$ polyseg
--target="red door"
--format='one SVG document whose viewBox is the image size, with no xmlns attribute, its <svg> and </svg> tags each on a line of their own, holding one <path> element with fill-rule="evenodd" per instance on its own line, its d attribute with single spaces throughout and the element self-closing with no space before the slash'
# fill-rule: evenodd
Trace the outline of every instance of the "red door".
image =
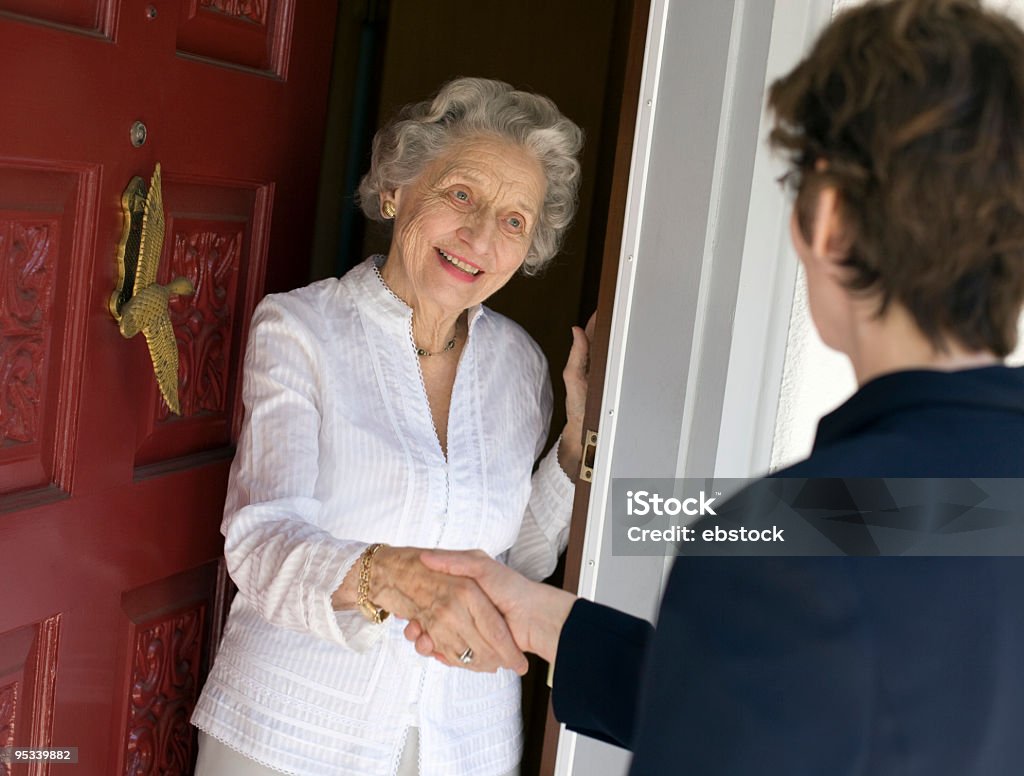
<svg viewBox="0 0 1024 776">
<path fill-rule="evenodd" d="M 261 294 L 302 284 L 307 272 L 335 12 L 334 3 L 264 0 L 0 0 L 0 403 L 0 747 L 78 747 L 79 764 L 49 768 L 82 776 L 130 773 L 188 773 L 194 756 L 194 740 L 187 721 L 216 639 L 224 598 L 219 522 L 232 443 L 241 419 L 238 373 L 249 315 Z M 167 227 L 160 275 L 187 275 L 197 288 L 193 297 L 171 301 L 179 353 L 182 418 L 163 411 L 143 337 L 125 341 L 106 307 L 116 281 L 115 253 L 122 228 L 120 197 L 133 175 L 148 179 L 156 163 L 161 162 Z M 0 773 L 48 774 L 47 765 L 0 766 Z M 129 139 L 134 122 L 145 124 L 147 140 L 137 148 Z"/>
</svg>

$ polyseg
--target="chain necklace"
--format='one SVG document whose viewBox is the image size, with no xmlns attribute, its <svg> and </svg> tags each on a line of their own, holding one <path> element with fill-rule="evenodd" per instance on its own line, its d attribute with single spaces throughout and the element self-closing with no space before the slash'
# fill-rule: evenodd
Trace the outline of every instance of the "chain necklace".
<svg viewBox="0 0 1024 776">
<path fill-rule="evenodd" d="M 454 335 L 447 343 L 443 349 L 434 352 L 430 352 L 414 344 L 415 349 L 417 356 L 424 357 L 439 355 L 452 350 L 456 343 L 456 338 Z"/>
<path fill-rule="evenodd" d="M 458 336 L 454 335 L 441 350 L 433 352 L 427 350 L 416 345 L 414 339 L 412 342 L 414 350 L 419 357 L 426 357 L 438 355 L 451 351 L 454 347 Z M 393 292 L 384 280 L 379 268 L 375 263 L 373 266 L 374 271 L 378 279 L 382 285 L 393 298 L 405 304 L 405 302 Z"/>
</svg>

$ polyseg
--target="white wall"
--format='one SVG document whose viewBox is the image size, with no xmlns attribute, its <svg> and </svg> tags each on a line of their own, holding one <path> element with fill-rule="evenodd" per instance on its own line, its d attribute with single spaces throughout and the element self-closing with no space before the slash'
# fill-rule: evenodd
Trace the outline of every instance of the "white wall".
<svg viewBox="0 0 1024 776">
<path fill-rule="evenodd" d="M 613 556 L 608 535 L 608 503 L 612 480 L 618 477 L 744 477 L 806 454 L 818 417 L 845 399 L 853 389 L 852 375 L 842 358 L 824 349 L 810 326 L 788 234 L 789 205 L 774 181 L 783 170 L 764 142 L 770 123 L 764 109 L 765 87 L 797 62 L 832 12 L 832 0 L 653 0 L 610 342 L 600 431 L 579 593 L 639 615 L 653 618 L 669 563 L 656 559 Z M 629 756 L 614 747 L 562 732 L 556 774 L 615 776 L 625 773 Z M 1023 19 L 1024 0 L 1013 0 Z"/>
<path fill-rule="evenodd" d="M 840 404 L 854 392 L 856 386 L 852 370 L 847 359 L 824 345 L 811 324 L 802 277 L 797 281 L 791 315 L 771 456 L 771 469 L 775 470 L 805 458 L 810 452 L 819 419 Z M 988 5 L 1001 9 L 1024 23 L 1024 0 L 989 0 Z M 1021 342 L 1008 361 L 1013 364 L 1024 364 L 1024 315 L 1020 320 Z M 833 13 L 860 4 L 864 0 L 835 0 Z"/>
<path fill-rule="evenodd" d="M 784 204 L 769 167 L 758 167 L 765 85 L 769 66 L 780 68 L 799 52 L 806 34 L 807 14 L 800 15 L 797 32 L 774 40 L 779 29 L 773 0 L 653 0 L 616 295 L 580 589 L 582 595 L 653 619 L 667 568 L 661 559 L 613 556 L 607 526 L 610 485 L 615 477 L 707 476 L 713 472 L 731 353 L 729 345 L 744 254 L 752 241 L 763 247 L 765 235 L 748 230 L 747 217 L 753 196 L 776 201 L 780 221 Z M 629 755 L 594 740 L 562 733 L 556 773 L 602 776 L 625 773 Z M 787 9 L 812 7 L 818 0 L 780 0 Z M 779 321 L 784 340 L 789 306 Z"/>
</svg>

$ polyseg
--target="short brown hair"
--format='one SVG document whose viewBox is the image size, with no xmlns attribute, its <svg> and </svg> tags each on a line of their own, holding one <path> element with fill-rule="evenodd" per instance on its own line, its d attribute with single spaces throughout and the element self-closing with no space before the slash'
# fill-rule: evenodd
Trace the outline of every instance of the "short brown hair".
<svg viewBox="0 0 1024 776">
<path fill-rule="evenodd" d="M 810 54 L 790 73 L 772 84 L 768 99 L 776 120 L 770 143 L 787 152 L 798 185 L 797 214 L 806 235 L 806 207 L 823 184 L 837 187 L 846 224 L 851 228 L 850 289 L 880 294 L 880 315 L 894 301 L 904 306 L 937 348 L 950 336 L 969 348 L 1007 355 L 1016 346 L 1018 317 L 1024 298 L 1024 32 L 1005 16 L 982 8 L 977 0 L 875 0 L 840 14 L 818 39 Z"/>
</svg>

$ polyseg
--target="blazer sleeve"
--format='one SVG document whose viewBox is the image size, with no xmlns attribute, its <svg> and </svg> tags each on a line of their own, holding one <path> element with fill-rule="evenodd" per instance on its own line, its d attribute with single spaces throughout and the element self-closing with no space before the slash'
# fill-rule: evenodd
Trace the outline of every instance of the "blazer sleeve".
<svg viewBox="0 0 1024 776">
<path fill-rule="evenodd" d="M 574 605 L 560 635 L 552 687 L 552 698 L 555 717 L 575 732 L 626 748 L 632 748 L 635 735 L 635 714 L 647 650 L 655 631 L 648 621 L 580 598 Z"/>
</svg>

